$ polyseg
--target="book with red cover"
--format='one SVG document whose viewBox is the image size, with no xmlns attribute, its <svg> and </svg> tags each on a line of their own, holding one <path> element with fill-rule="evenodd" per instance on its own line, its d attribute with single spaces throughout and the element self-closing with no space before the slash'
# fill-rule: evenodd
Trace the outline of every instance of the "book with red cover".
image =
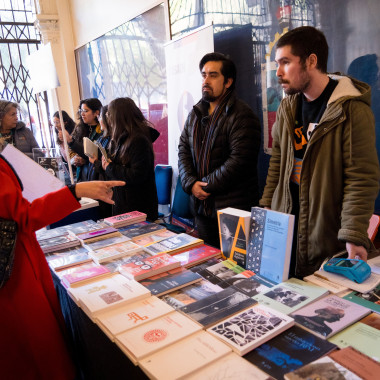
<svg viewBox="0 0 380 380">
<path fill-rule="evenodd" d="M 105 223 L 112 226 L 117 227 L 125 226 L 131 224 L 144 221 L 146 220 L 146 214 L 138 211 L 132 211 L 127 213 L 126 213 L 106 218 L 104 220 Z"/>
<path fill-rule="evenodd" d="M 96 279 L 99 279 L 108 276 L 112 274 L 106 267 L 98 265 L 94 263 L 86 264 L 74 267 L 61 277 L 62 284 L 66 287 L 74 287 L 83 285 Z"/>
<path fill-rule="evenodd" d="M 210 259 L 214 257 L 221 257 L 221 250 L 213 247 L 206 244 L 202 244 L 201 246 L 178 253 L 173 256 L 180 261 L 183 267 L 188 268 Z"/>
<path fill-rule="evenodd" d="M 181 266 L 181 263 L 176 259 L 170 255 L 166 253 L 162 253 L 139 261 L 131 262 L 127 264 L 123 265 L 119 268 L 119 272 L 128 278 L 138 281 L 155 275 Z"/>
</svg>

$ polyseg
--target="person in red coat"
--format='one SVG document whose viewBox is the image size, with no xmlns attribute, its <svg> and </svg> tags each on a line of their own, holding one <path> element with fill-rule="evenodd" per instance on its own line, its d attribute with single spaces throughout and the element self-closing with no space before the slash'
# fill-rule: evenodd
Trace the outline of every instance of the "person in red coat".
<svg viewBox="0 0 380 380">
<path fill-rule="evenodd" d="M 75 369 L 65 343 L 65 329 L 64 322 L 48 265 L 44 255 L 36 239 L 35 231 L 61 219 L 80 207 L 77 199 L 83 196 L 102 200 L 112 204 L 112 187 L 124 185 L 123 181 L 97 181 L 80 183 L 71 189 L 66 187 L 37 199 L 30 203 L 22 195 L 22 184 L 10 165 L 0 154 L 0 218 L 15 221 L 17 225 L 17 235 L 13 268 L 10 277 L 0 290 L 0 377 L 5 380 L 18 379 L 37 380 L 63 380 L 75 378 Z"/>
</svg>

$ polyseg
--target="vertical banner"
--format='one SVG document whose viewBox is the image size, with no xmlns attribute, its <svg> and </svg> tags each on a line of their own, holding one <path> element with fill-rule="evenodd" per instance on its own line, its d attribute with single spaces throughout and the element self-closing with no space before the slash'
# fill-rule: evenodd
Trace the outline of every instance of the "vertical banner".
<svg viewBox="0 0 380 380">
<path fill-rule="evenodd" d="M 201 89 L 201 77 L 199 69 L 199 62 L 204 55 L 214 51 L 213 30 L 213 26 L 210 25 L 196 30 L 190 34 L 172 41 L 165 45 L 165 49 L 167 80 L 168 120 L 168 139 L 169 165 L 173 166 L 174 177 L 178 172 L 178 147 L 179 139 L 185 123 L 186 119 L 194 104 L 200 100 L 202 92 Z"/>
</svg>

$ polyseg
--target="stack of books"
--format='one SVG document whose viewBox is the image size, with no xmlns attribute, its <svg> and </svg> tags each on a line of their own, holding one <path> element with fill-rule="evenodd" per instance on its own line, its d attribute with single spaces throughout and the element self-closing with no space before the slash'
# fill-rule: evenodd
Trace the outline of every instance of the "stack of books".
<svg viewBox="0 0 380 380">
<path fill-rule="evenodd" d="M 121 236 L 121 233 L 116 229 L 112 227 L 109 227 L 100 229 L 97 230 L 80 233 L 76 235 L 78 239 L 83 243 L 81 244 L 86 244 L 116 236 Z"/>
<path fill-rule="evenodd" d="M 145 221 L 146 221 L 147 214 L 137 211 L 134 211 L 126 213 L 110 217 L 104 219 L 104 223 L 116 228 L 122 227 L 133 224 Z"/>
<path fill-rule="evenodd" d="M 111 245 L 95 250 L 89 251 L 89 256 L 98 264 L 120 258 L 126 256 L 130 256 L 143 251 L 141 247 L 131 241 L 127 241 L 120 243 Z"/>
<path fill-rule="evenodd" d="M 39 243 L 42 250 L 45 254 L 48 253 L 72 247 L 80 246 L 81 244 L 80 240 L 74 236 L 70 235 L 60 235 L 62 236 L 58 236 L 45 239 L 40 241 Z"/>
</svg>

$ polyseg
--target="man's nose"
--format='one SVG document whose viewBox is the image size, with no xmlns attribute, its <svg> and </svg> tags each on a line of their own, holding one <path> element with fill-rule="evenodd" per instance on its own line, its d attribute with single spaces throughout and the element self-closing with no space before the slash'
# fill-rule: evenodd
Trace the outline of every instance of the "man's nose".
<svg viewBox="0 0 380 380">
<path fill-rule="evenodd" d="M 277 77 L 281 77 L 283 75 L 283 71 L 281 67 L 282 66 L 278 66 L 276 71 L 276 75 Z"/>
</svg>

